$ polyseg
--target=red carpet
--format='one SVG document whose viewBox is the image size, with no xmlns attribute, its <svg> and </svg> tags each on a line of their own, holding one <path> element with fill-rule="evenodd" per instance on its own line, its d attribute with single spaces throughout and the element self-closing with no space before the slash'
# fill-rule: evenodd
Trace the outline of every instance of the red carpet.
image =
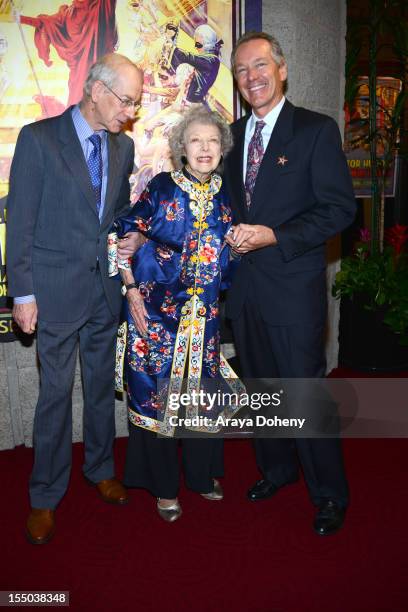
<svg viewBox="0 0 408 612">
<path fill-rule="evenodd" d="M 345 457 L 352 495 L 352 501 L 344 529 L 333 537 L 320 538 L 311 531 L 313 512 L 303 482 L 283 489 L 274 499 L 256 504 L 245 500 L 246 489 L 258 477 L 250 441 L 226 441 L 226 476 L 223 482 L 226 496 L 224 502 L 210 502 L 182 488 L 180 497 L 185 513 L 176 524 L 166 524 L 156 514 L 153 500 L 145 491 L 131 490 L 131 504 L 123 507 L 111 506 L 100 501 L 93 489 L 86 485 L 81 476 L 82 444 L 75 444 L 72 477 L 69 491 L 57 511 L 57 532 L 53 542 L 36 548 L 25 541 L 23 530 L 28 510 L 27 481 L 31 466 L 32 451 L 23 447 L 0 452 L 1 496 L 1 557 L 0 590 L 70 590 L 71 609 L 77 611 L 148 611 L 173 612 L 213 610 L 217 611 L 284 612 L 406 612 L 408 608 L 408 495 L 407 480 L 408 446 L 406 439 L 384 440 L 345 440 Z M 117 466 L 123 466 L 126 439 L 119 439 L 116 444 Z"/>
</svg>

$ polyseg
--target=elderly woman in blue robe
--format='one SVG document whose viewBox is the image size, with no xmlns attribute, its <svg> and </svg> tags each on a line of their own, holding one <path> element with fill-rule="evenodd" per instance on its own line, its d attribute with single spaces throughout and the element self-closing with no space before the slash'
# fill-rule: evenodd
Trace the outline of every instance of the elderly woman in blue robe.
<svg viewBox="0 0 408 612">
<path fill-rule="evenodd" d="M 222 157 L 231 147 L 231 134 L 228 126 L 218 114 L 199 106 L 187 112 L 171 134 L 169 141 L 176 170 L 159 174 L 152 179 L 129 215 L 116 221 L 116 233 L 121 236 L 130 231 L 139 231 L 148 239 L 121 272 L 126 296 L 126 323 L 119 333 L 127 339 L 127 348 L 122 349 L 126 369 L 130 431 L 124 479 L 125 486 L 146 488 L 156 497 L 159 515 L 166 521 L 175 521 L 182 513 L 178 497 L 180 472 L 176 440 L 179 404 L 173 400 L 185 390 L 190 397 L 201 390 L 203 379 L 236 378 L 220 352 L 218 299 L 221 287 L 230 272 L 229 251 L 224 239 L 232 224 L 228 197 L 221 177 L 216 171 Z M 209 500 L 222 500 L 223 491 L 217 478 L 223 475 L 223 439 L 207 436 L 182 439 L 182 460 L 186 486 Z M 192 431 L 218 431 L 214 424 L 221 407 L 206 405 L 197 401 L 189 401 L 183 417 L 193 423 Z M 185 380 L 188 388 L 181 388 Z"/>
</svg>

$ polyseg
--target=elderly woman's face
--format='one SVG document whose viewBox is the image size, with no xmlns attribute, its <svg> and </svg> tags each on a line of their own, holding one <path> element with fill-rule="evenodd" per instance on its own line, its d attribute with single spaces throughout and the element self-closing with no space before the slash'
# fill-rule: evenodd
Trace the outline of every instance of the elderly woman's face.
<svg viewBox="0 0 408 612">
<path fill-rule="evenodd" d="M 218 126 L 198 123 L 192 123 L 187 129 L 184 136 L 185 153 L 187 160 L 187 166 L 194 176 L 204 181 L 212 171 L 216 169 L 220 162 L 221 156 L 221 135 Z"/>
</svg>

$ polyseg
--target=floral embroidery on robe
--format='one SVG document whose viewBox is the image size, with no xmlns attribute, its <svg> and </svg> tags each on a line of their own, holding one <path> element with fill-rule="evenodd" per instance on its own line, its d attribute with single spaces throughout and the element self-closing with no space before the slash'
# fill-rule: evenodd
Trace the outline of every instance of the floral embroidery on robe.
<svg viewBox="0 0 408 612">
<path fill-rule="evenodd" d="M 161 173 L 153 178 L 128 216 L 118 219 L 114 226 L 119 237 L 129 231 L 140 231 L 149 239 L 132 258 L 131 268 L 136 282 L 145 299 L 145 305 L 148 315 L 148 333 L 143 338 L 136 329 L 125 300 L 124 308 L 127 325 L 126 374 L 128 393 L 129 418 L 132 424 L 166 435 L 174 435 L 174 427 L 168 419 L 175 414 L 168 402 L 169 393 L 181 393 L 183 378 L 187 380 L 187 392 L 198 391 L 204 379 L 228 378 L 231 393 L 231 380 L 236 381 L 235 393 L 244 389 L 220 352 L 219 339 L 219 292 L 229 284 L 228 275 L 230 271 L 229 250 L 224 239 L 232 223 L 228 198 L 220 176 L 214 173 L 207 183 L 201 184 L 185 171 L 176 171 L 169 173 Z M 227 417 L 237 411 L 235 406 L 214 408 L 210 415 L 204 406 L 187 406 L 185 417 L 204 416 L 214 420 L 221 412 Z M 125 349 L 122 345 L 119 353 L 123 359 Z M 205 431 L 219 431 L 210 425 Z M 120 333 L 123 339 L 125 332 L 122 326 Z M 160 378 L 167 383 L 160 386 Z"/>
</svg>

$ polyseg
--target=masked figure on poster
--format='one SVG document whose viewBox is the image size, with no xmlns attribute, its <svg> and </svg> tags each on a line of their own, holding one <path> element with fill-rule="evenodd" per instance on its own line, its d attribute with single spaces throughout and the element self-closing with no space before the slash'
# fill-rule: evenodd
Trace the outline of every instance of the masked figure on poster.
<svg viewBox="0 0 408 612">
<path fill-rule="evenodd" d="M 195 103 L 203 103 L 208 106 L 206 98 L 209 91 L 216 79 L 219 71 L 220 63 L 220 51 L 223 41 L 217 39 L 217 35 L 214 29 L 206 23 L 197 27 L 194 33 L 194 45 L 197 53 L 190 53 L 178 47 L 175 47 L 170 59 L 170 64 L 174 71 L 181 63 L 187 63 L 193 67 L 193 71 L 191 75 L 191 80 L 186 95 L 186 106 L 190 106 Z"/>
</svg>

